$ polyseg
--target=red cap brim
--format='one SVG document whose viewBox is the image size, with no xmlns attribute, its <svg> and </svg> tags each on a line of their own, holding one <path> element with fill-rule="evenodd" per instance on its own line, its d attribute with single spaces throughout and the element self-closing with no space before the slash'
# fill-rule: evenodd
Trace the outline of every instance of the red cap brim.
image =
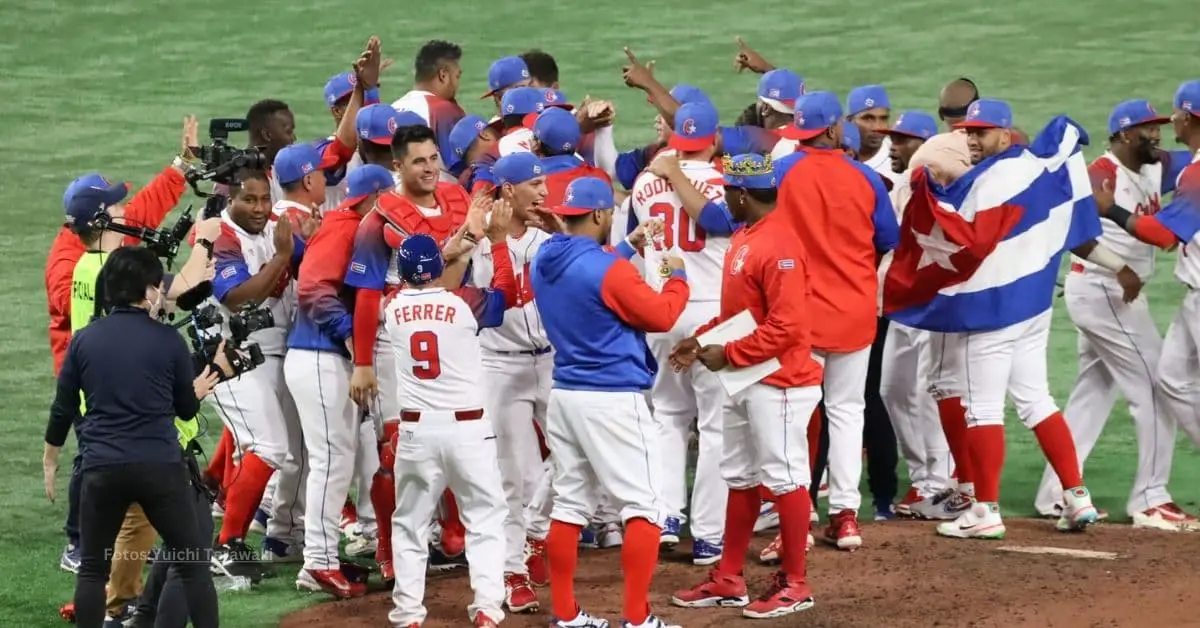
<svg viewBox="0 0 1200 628">
<path fill-rule="evenodd" d="M 392 142 L 392 137 L 386 137 L 372 138 L 368 138 L 367 141 L 374 144 L 385 146 L 390 146 Z"/>
<path fill-rule="evenodd" d="M 551 213 L 562 216 L 578 216 L 585 215 L 597 210 L 582 208 L 569 207 L 567 206 L 559 205 L 550 208 Z"/>
<path fill-rule="evenodd" d="M 1132 123 L 1126 128 L 1137 126 L 1151 124 L 1163 125 L 1170 122 L 1172 118 L 1165 116 L 1155 116 Z"/>
<path fill-rule="evenodd" d="M 712 147 L 715 140 L 715 134 L 707 136 L 687 138 L 673 132 L 668 141 L 668 147 L 679 151 L 688 152 L 697 152 Z"/>
<path fill-rule="evenodd" d="M 824 127 L 817 129 L 800 129 L 794 125 L 787 125 L 778 131 L 783 138 L 794 140 L 807 140 L 818 136 L 827 131 L 830 127 Z"/>
<path fill-rule="evenodd" d="M 369 196 L 369 195 L 363 195 L 351 197 L 347 197 L 342 203 L 338 205 L 336 209 L 352 209 L 355 207 Z"/>
</svg>

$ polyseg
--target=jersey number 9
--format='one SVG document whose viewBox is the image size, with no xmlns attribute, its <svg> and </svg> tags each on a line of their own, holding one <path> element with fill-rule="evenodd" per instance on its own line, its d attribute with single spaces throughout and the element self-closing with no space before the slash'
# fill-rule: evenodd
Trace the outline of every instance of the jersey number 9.
<svg viewBox="0 0 1200 628">
<path fill-rule="evenodd" d="M 669 249 L 674 247 L 678 235 L 678 248 L 685 252 L 695 253 L 703 250 L 705 245 L 706 233 L 700 225 L 693 222 L 686 210 L 678 210 L 670 203 L 661 202 L 649 206 L 649 218 L 658 218 L 663 221 L 664 229 L 664 247 Z"/>
<path fill-rule="evenodd" d="M 412 334 L 410 338 L 410 355 L 415 363 L 412 368 L 413 376 L 423 380 L 430 380 L 438 378 L 441 373 L 438 339 L 436 334 L 431 331 L 420 331 Z"/>
</svg>

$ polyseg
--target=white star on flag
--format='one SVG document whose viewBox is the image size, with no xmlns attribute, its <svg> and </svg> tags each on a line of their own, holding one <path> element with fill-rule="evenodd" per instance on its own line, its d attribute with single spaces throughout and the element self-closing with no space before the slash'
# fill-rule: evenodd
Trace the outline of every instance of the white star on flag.
<svg viewBox="0 0 1200 628">
<path fill-rule="evenodd" d="M 935 223 L 929 234 L 922 234 L 914 229 L 913 233 L 919 246 L 922 250 L 922 255 L 917 266 L 918 270 L 935 263 L 940 267 L 951 271 L 958 272 L 951 261 L 951 256 L 965 248 L 947 241 L 940 224 Z"/>
</svg>

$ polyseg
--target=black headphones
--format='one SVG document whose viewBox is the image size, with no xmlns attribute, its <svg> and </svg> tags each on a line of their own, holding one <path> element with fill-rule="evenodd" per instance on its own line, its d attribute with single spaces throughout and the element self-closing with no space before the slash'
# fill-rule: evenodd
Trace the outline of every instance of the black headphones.
<svg viewBox="0 0 1200 628">
<path fill-rule="evenodd" d="M 979 91 L 975 83 L 969 77 L 960 77 L 955 80 L 964 82 L 972 87 L 974 94 L 970 102 L 961 107 L 945 107 L 939 106 L 938 111 L 939 119 L 944 120 L 947 118 L 960 118 L 965 117 L 971 104 L 979 99 Z"/>
</svg>

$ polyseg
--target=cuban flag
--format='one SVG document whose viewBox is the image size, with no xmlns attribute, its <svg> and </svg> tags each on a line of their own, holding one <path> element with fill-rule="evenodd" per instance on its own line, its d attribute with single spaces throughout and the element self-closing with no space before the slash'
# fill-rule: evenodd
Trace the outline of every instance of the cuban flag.
<svg viewBox="0 0 1200 628">
<path fill-rule="evenodd" d="M 907 326 L 937 332 L 993 331 L 1033 318 L 1051 307 L 1062 253 L 1100 236 L 1101 227 L 1081 147 L 1088 143 L 1087 133 L 1066 116 L 1053 119 L 1030 145 L 1013 147 L 983 161 L 945 189 L 930 179 L 924 168 L 913 172 L 913 195 L 905 210 L 898 248 L 883 273 L 882 308 L 884 316 Z"/>
</svg>

